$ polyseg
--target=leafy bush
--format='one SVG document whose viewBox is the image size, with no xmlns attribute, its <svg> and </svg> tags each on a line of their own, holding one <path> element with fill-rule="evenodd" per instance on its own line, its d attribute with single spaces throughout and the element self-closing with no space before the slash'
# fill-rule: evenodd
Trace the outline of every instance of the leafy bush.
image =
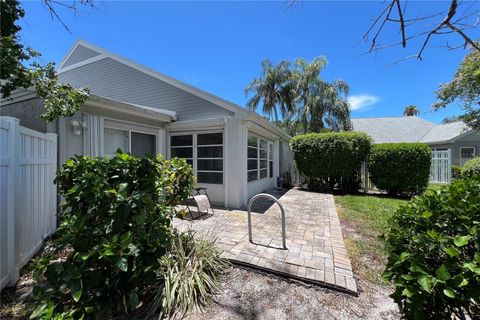
<svg viewBox="0 0 480 320">
<path fill-rule="evenodd" d="M 461 173 L 462 178 L 466 178 L 474 176 L 480 176 L 480 157 L 476 157 L 466 162 L 462 168 Z"/>
<path fill-rule="evenodd" d="M 161 267 L 159 271 L 158 277 L 164 281 L 162 286 L 158 289 L 150 306 L 149 317 L 156 313 L 160 312 L 160 318 L 165 317 L 173 317 L 176 315 L 185 315 L 192 312 L 196 308 L 201 308 L 209 302 L 211 293 L 220 290 L 220 284 L 219 277 L 227 266 L 227 261 L 220 257 L 221 252 L 216 248 L 214 242 L 207 240 L 194 240 L 194 231 L 190 231 L 182 233 L 174 232 L 171 247 L 168 254 L 162 257 L 160 261 Z"/>
<path fill-rule="evenodd" d="M 462 168 L 461 166 L 453 165 L 451 167 L 451 176 L 452 180 L 456 180 L 461 178 L 461 172 Z"/>
<path fill-rule="evenodd" d="M 434 191 L 429 190 L 424 195 L 413 198 L 409 203 L 398 210 L 391 221 L 391 228 L 385 235 L 388 261 L 383 277 L 395 284 L 395 291 L 392 295 L 406 318 L 423 319 L 451 319 L 453 314 L 457 319 L 465 319 L 464 314 L 468 314 L 473 319 L 477 319 L 480 314 L 480 177 L 464 180 L 456 180 L 450 185 Z"/>
<path fill-rule="evenodd" d="M 315 190 L 331 190 L 337 185 L 343 190 L 348 192 L 358 190 L 359 182 L 358 175 L 360 171 L 361 163 L 366 160 L 370 151 L 371 143 L 371 139 L 367 134 L 356 132 L 348 132 L 332 133 L 313 133 L 296 136 L 290 140 L 290 146 L 294 154 L 294 159 L 299 171 L 307 177 L 309 181 L 309 187 Z"/>
<path fill-rule="evenodd" d="M 431 150 L 426 144 L 418 143 L 387 143 L 383 144 L 378 144 L 373 146 L 369 159 L 368 168 L 370 175 L 370 179 L 375 186 L 381 190 L 385 190 L 391 194 L 405 193 L 412 194 L 420 194 L 427 188 L 429 180 L 431 159 Z"/>
<path fill-rule="evenodd" d="M 160 259 L 170 246 L 172 205 L 179 200 L 188 196 L 193 188 L 194 181 L 191 166 L 181 159 L 163 160 L 159 157 L 139 158 L 126 154 L 118 153 L 113 157 L 95 158 L 79 156 L 67 161 L 57 175 L 56 181 L 60 195 L 64 198 L 62 205 L 62 223 L 55 235 L 59 238 L 55 242 L 58 247 L 52 257 L 42 258 L 35 273 L 46 280 L 46 286 L 35 286 L 34 293 L 37 300 L 41 301 L 34 315 L 47 318 L 48 314 L 72 313 L 74 318 L 79 318 L 85 315 L 108 316 L 108 312 L 125 314 L 135 309 L 140 303 L 145 288 L 157 282 L 156 272 L 160 267 Z"/>
</svg>

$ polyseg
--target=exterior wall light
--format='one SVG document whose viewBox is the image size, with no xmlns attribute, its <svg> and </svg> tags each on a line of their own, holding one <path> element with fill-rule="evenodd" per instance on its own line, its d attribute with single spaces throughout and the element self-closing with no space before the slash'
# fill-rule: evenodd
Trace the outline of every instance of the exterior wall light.
<svg viewBox="0 0 480 320">
<path fill-rule="evenodd" d="M 81 135 L 82 131 L 82 129 L 86 127 L 86 125 L 84 122 L 77 120 L 71 120 L 72 130 L 73 134 L 79 136 L 77 135 Z"/>
</svg>

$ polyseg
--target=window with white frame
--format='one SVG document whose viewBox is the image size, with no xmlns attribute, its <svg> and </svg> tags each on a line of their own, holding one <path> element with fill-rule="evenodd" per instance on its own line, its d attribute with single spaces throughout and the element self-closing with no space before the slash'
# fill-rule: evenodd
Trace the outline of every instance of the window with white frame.
<svg viewBox="0 0 480 320">
<path fill-rule="evenodd" d="M 104 155 L 112 155 L 119 149 L 124 152 L 128 152 L 135 156 L 142 157 L 156 154 L 156 135 L 154 134 L 118 128 L 108 127 L 104 127 Z"/>
<path fill-rule="evenodd" d="M 249 133 L 248 139 L 247 154 L 247 181 L 250 182 L 270 177 L 273 177 L 273 144 L 265 139 L 259 137 Z"/>
<path fill-rule="evenodd" d="M 475 147 L 461 147 L 460 150 L 460 165 L 464 165 L 467 161 L 475 157 Z"/>
<path fill-rule="evenodd" d="M 268 146 L 269 146 L 268 152 L 269 164 L 269 177 L 272 178 L 273 176 L 273 164 L 274 166 L 273 157 L 273 144 L 269 142 Z"/>
<path fill-rule="evenodd" d="M 208 133 L 171 134 L 170 139 L 170 158 L 177 157 L 186 159 L 188 163 L 192 165 L 197 178 L 197 183 L 216 184 L 223 184 L 223 132 L 210 132 Z"/>
</svg>

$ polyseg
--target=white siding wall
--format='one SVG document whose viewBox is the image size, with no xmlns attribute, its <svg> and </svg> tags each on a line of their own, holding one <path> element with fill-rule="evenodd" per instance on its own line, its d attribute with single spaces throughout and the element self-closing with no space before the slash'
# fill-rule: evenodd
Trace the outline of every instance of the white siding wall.
<svg viewBox="0 0 480 320">
<path fill-rule="evenodd" d="M 84 46 L 80 45 L 75 49 L 65 62 L 62 67 L 64 68 L 70 66 L 74 64 L 94 57 L 99 55 L 101 54 Z"/>
<path fill-rule="evenodd" d="M 19 271 L 29 260 L 41 246 L 45 237 L 54 231 L 56 227 L 56 188 L 53 182 L 57 163 L 57 134 L 44 134 L 19 126 L 18 118 L 0 117 L 0 216 L 0 238 L 1 244 L 0 261 L 1 289 L 8 284 L 13 285 L 18 279 Z"/>
<path fill-rule="evenodd" d="M 177 113 L 178 120 L 192 120 L 214 118 L 233 115 L 233 113 L 221 107 L 200 98 L 135 69 L 110 58 L 105 59 L 94 62 L 59 74 L 59 80 L 70 83 L 78 87 L 89 87 L 93 94 L 121 101 L 169 110 Z"/>
</svg>

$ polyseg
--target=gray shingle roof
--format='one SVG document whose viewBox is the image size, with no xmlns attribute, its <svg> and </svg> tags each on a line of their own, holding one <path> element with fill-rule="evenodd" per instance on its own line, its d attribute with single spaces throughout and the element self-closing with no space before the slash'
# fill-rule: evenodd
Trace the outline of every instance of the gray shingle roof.
<svg viewBox="0 0 480 320">
<path fill-rule="evenodd" d="M 451 140 L 458 136 L 462 135 L 470 131 L 469 127 L 464 123 L 460 121 L 456 122 L 452 122 L 452 123 L 436 125 L 430 130 L 427 133 L 420 141 L 427 143 L 435 143 L 447 141 Z"/>
<path fill-rule="evenodd" d="M 469 131 L 468 127 L 462 122 L 455 122 L 447 124 L 434 124 L 430 122 L 414 116 L 404 117 L 363 118 L 352 119 L 353 130 L 367 133 L 374 139 L 375 143 L 419 142 L 434 143 L 446 142 Z"/>
</svg>

